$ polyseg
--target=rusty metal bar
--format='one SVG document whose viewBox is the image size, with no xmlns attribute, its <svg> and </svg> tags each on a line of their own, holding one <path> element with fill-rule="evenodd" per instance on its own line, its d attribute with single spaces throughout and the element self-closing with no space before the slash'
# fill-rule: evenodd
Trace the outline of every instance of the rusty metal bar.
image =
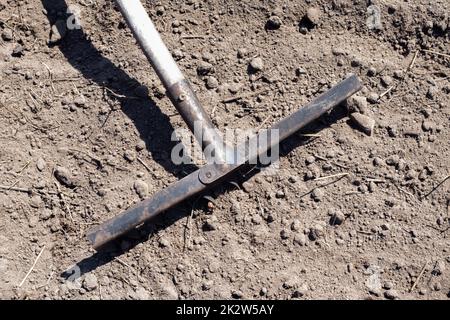
<svg viewBox="0 0 450 320">
<path fill-rule="evenodd" d="M 98 248 L 110 241 L 124 234 L 152 218 L 189 198 L 206 190 L 231 174 L 241 166 L 279 144 L 279 143 L 341 103 L 361 89 L 362 85 L 357 76 L 351 76 L 317 98 L 312 102 L 276 124 L 269 130 L 278 130 L 278 140 L 260 144 L 254 151 L 246 145 L 243 149 L 247 150 L 248 154 L 239 161 L 233 164 L 209 164 L 184 178 L 165 189 L 157 193 L 151 198 L 139 203 L 130 209 L 89 231 L 87 236 L 94 248 Z M 250 141 L 259 137 L 255 136 Z"/>
</svg>

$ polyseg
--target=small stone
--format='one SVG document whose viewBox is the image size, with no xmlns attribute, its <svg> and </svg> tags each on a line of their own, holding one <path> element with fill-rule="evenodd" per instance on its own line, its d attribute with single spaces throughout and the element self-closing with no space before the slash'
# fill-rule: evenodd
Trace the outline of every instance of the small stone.
<svg viewBox="0 0 450 320">
<path fill-rule="evenodd" d="M 436 282 L 433 286 L 433 288 L 435 291 L 439 291 L 442 290 L 442 286 L 440 282 Z"/>
<path fill-rule="evenodd" d="M 372 104 L 377 104 L 379 100 L 379 95 L 377 93 L 373 92 L 372 92 L 368 94 L 367 98 L 367 102 L 368 102 Z"/>
<path fill-rule="evenodd" d="M 206 81 L 206 87 L 209 89 L 214 89 L 218 88 L 219 84 L 218 80 L 215 77 L 209 76 Z"/>
<path fill-rule="evenodd" d="M 389 290 L 393 288 L 393 284 L 390 282 L 386 282 L 383 284 L 383 288 L 387 290 Z"/>
<path fill-rule="evenodd" d="M 381 82 L 383 86 L 388 87 L 392 85 L 393 81 L 394 81 L 392 77 L 388 76 L 384 76 L 381 78 Z"/>
<path fill-rule="evenodd" d="M 1 35 L 2 39 L 5 41 L 12 41 L 13 39 L 13 31 L 11 29 L 7 28 L 5 29 L 4 29 Z"/>
<path fill-rule="evenodd" d="M 49 209 L 46 208 L 40 211 L 40 219 L 44 221 L 45 221 L 51 218 L 52 216 L 53 218 L 53 212 Z"/>
<path fill-rule="evenodd" d="M 136 160 L 136 155 L 134 151 L 132 150 L 126 150 L 124 153 L 124 157 L 127 161 L 132 162 Z"/>
<path fill-rule="evenodd" d="M 261 288 L 260 292 L 260 296 L 266 296 L 268 292 L 268 289 L 264 287 L 262 288 Z"/>
<path fill-rule="evenodd" d="M 282 24 L 282 22 L 281 18 L 275 15 L 272 15 L 268 20 L 266 24 L 266 28 L 270 30 L 275 30 L 280 28 Z"/>
<path fill-rule="evenodd" d="M 134 182 L 134 186 L 133 186 L 135 191 L 139 196 L 142 200 L 143 199 L 147 197 L 149 191 L 149 187 L 147 183 L 141 180 L 137 180 Z"/>
<path fill-rule="evenodd" d="M 354 96 L 348 99 L 348 108 L 350 113 L 357 112 L 361 113 L 362 114 L 366 114 L 368 110 L 368 105 L 367 98 L 362 96 Z"/>
<path fill-rule="evenodd" d="M 83 283 L 83 288 L 87 290 L 87 291 L 91 291 L 95 290 L 98 286 L 98 282 L 97 278 L 94 274 L 90 273 L 86 275 L 84 280 Z"/>
<path fill-rule="evenodd" d="M 66 187 L 73 188 L 76 186 L 76 182 L 72 175 L 68 169 L 64 167 L 58 166 L 54 171 L 54 175 L 57 180 Z"/>
<path fill-rule="evenodd" d="M 389 137 L 390 137 L 394 138 L 398 136 L 398 131 L 396 126 L 395 125 L 391 125 L 387 127 L 387 129 Z"/>
<path fill-rule="evenodd" d="M 20 57 L 24 54 L 24 50 L 25 50 L 23 46 L 19 44 L 18 45 L 17 44 L 13 50 L 12 55 L 12 56 L 16 57 Z"/>
<path fill-rule="evenodd" d="M 285 198 L 285 194 L 283 190 L 278 190 L 275 195 L 276 198 L 279 199 Z"/>
<path fill-rule="evenodd" d="M 307 243 L 307 238 L 303 233 L 301 234 L 297 234 L 294 236 L 293 243 L 301 246 L 305 246 Z"/>
<path fill-rule="evenodd" d="M 243 188 L 245 192 L 249 193 L 253 191 L 254 190 L 254 186 L 253 183 L 249 182 L 250 181 L 245 181 L 242 185 Z"/>
<path fill-rule="evenodd" d="M 143 98 L 147 98 L 149 95 L 149 90 L 147 86 L 144 85 L 140 85 L 134 89 L 134 93 L 136 97 Z"/>
<path fill-rule="evenodd" d="M 400 160 L 400 157 L 397 155 L 393 155 L 389 157 L 386 160 L 386 164 L 390 166 L 397 166 Z"/>
<path fill-rule="evenodd" d="M 308 286 L 306 284 L 302 284 L 302 285 L 295 289 L 292 295 L 293 298 L 300 298 L 304 296 L 308 291 Z"/>
<path fill-rule="evenodd" d="M 306 15 L 306 17 L 309 22 L 313 25 L 318 25 L 321 21 L 321 12 L 318 8 L 312 7 L 311 7 L 307 10 Z"/>
<path fill-rule="evenodd" d="M 433 100 L 434 100 L 438 91 L 438 88 L 435 86 L 430 86 L 428 90 L 426 95 L 428 99 Z"/>
<path fill-rule="evenodd" d="M 237 54 L 238 58 L 242 59 L 243 58 L 247 56 L 248 52 L 249 51 L 245 48 L 239 48 Z"/>
<path fill-rule="evenodd" d="M 362 65 L 362 61 L 358 58 L 353 58 L 351 61 L 351 66 L 357 68 L 355 67 L 360 67 Z"/>
<path fill-rule="evenodd" d="M 168 240 L 165 238 L 161 237 L 158 242 L 159 246 L 163 248 L 166 248 L 170 246 L 170 244 L 169 240 Z"/>
<path fill-rule="evenodd" d="M 240 299 L 243 298 L 243 294 L 242 292 L 238 290 L 234 290 L 232 293 L 232 298 L 236 299 Z"/>
<path fill-rule="evenodd" d="M 41 197 L 39 195 L 35 195 L 30 198 L 30 202 L 29 202 L 31 207 L 38 209 L 38 208 L 42 208 L 44 205 L 44 204 Z"/>
<path fill-rule="evenodd" d="M 394 77 L 399 80 L 402 80 L 404 76 L 404 74 L 402 70 L 395 70 L 394 73 Z"/>
<path fill-rule="evenodd" d="M 253 59 L 252 59 L 250 63 L 250 66 L 253 72 L 257 72 L 263 70 L 264 68 L 264 63 L 262 58 L 261 57 L 257 57 Z"/>
<path fill-rule="evenodd" d="M 213 66 L 213 65 L 204 61 L 203 60 L 197 68 L 197 71 L 198 75 L 203 76 L 205 76 L 213 72 L 214 67 Z"/>
<path fill-rule="evenodd" d="M 213 231 L 218 229 L 218 220 L 216 216 L 214 215 L 209 217 L 208 218 L 203 225 L 203 230 L 206 231 Z"/>
<path fill-rule="evenodd" d="M 377 69 L 374 67 L 370 67 L 368 70 L 367 75 L 370 77 L 372 77 L 376 75 L 377 73 Z"/>
<path fill-rule="evenodd" d="M 306 164 L 309 165 L 314 163 L 316 159 L 314 156 L 311 155 L 309 156 L 305 159 Z"/>
<path fill-rule="evenodd" d="M 294 231 L 298 232 L 299 231 L 302 229 L 300 220 L 296 219 L 294 219 L 291 224 L 291 230 Z"/>
<path fill-rule="evenodd" d="M 66 36 L 67 32 L 67 26 L 66 21 L 62 20 L 58 20 L 51 28 L 49 43 L 52 44 L 56 44 L 59 42 Z"/>
<path fill-rule="evenodd" d="M 433 269 L 432 274 L 436 276 L 442 275 L 444 272 L 446 268 L 445 261 L 441 260 L 437 261 Z"/>
<path fill-rule="evenodd" d="M 375 157 L 373 160 L 373 162 L 374 166 L 378 166 L 376 167 L 382 166 L 384 162 L 383 159 L 382 159 L 379 157 Z"/>
<path fill-rule="evenodd" d="M 285 240 L 289 238 L 289 231 L 285 229 L 283 229 L 280 231 L 280 235 L 281 239 Z"/>
<path fill-rule="evenodd" d="M 390 289 L 391 290 L 387 290 L 384 294 L 385 298 L 389 299 L 390 300 L 395 300 L 400 298 L 399 294 L 396 290 Z"/>
<path fill-rule="evenodd" d="M 156 14 L 160 16 L 164 14 L 165 12 L 165 7 L 161 5 L 157 5 L 155 9 L 156 9 Z"/>
<path fill-rule="evenodd" d="M 322 200 L 324 196 L 324 192 L 320 189 L 316 189 L 311 193 L 311 197 L 314 201 L 318 202 Z"/>
<path fill-rule="evenodd" d="M 330 225 L 340 225 L 344 222 L 346 218 L 344 214 L 340 211 L 337 211 L 333 213 L 330 219 Z"/>
<path fill-rule="evenodd" d="M 373 130 L 375 125 L 375 120 L 367 116 L 360 113 L 354 113 L 350 115 L 350 117 L 354 124 L 358 126 L 359 129 L 369 136 L 372 135 Z"/>
<path fill-rule="evenodd" d="M 309 238 L 313 241 L 317 240 L 322 237 L 324 236 L 324 229 L 322 225 L 318 224 L 315 225 L 315 226 L 311 228 L 309 234 Z"/>
<path fill-rule="evenodd" d="M 141 287 L 136 290 L 132 296 L 132 299 L 139 300 L 147 300 L 151 297 L 150 296 L 147 290 Z"/>
<path fill-rule="evenodd" d="M 143 142 L 142 140 L 138 142 L 136 146 L 136 150 L 139 151 L 141 151 L 145 149 L 146 148 L 146 144 L 144 140 Z"/>
<path fill-rule="evenodd" d="M 425 120 L 424 122 L 423 120 L 422 127 L 423 131 L 427 132 L 431 131 L 435 128 L 435 124 L 431 121 Z"/>
<path fill-rule="evenodd" d="M 46 164 L 43 158 L 39 158 L 36 163 L 36 166 L 38 170 L 42 172 L 45 169 L 46 165 Z"/>
</svg>

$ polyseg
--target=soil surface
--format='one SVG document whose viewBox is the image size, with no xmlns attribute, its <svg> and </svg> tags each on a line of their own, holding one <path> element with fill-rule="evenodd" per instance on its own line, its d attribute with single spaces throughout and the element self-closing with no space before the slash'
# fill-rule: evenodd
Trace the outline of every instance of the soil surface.
<svg viewBox="0 0 450 320">
<path fill-rule="evenodd" d="M 219 129 L 268 127 L 354 72 L 365 83 L 362 92 L 282 145 L 279 166 L 274 172 L 251 167 L 204 197 L 188 201 L 96 254 L 85 239 L 86 231 L 195 170 L 193 165 L 174 165 L 171 160 L 173 130 L 186 127 L 112 1 L 100 0 L 0 0 L 0 298 L 29 299 L 447 299 L 450 295 L 450 103 L 450 4 L 448 0 L 306 1 L 233 0 L 143 1 L 155 24 L 186 76 L 190 79 L 202 103 Z M 73 4 L 78 11 L 81 28 L 62 28 L 77 21 L 67 9 Z"/>
</svg>

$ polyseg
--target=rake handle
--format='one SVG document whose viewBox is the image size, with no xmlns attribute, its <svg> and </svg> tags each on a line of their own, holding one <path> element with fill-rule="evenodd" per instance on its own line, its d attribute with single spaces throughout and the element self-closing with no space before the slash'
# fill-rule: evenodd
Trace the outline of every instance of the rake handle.
<svg viewBox="0 0 450 320">
<path fill-rule="evenodd" d="M 153 68 L 165 87 L 168 95 L 174 105 L 204 150 L 205 156 L 209 162 L 216 161 L 225 161 L 226 158 L 227 148 L 209 116 L 201 105 L 199 100 L 189 83 L 182 73 L 162 39 L 154 24 L 148 15 L 140 0 L 115 0 L 128 25 Z"/>
</svg>

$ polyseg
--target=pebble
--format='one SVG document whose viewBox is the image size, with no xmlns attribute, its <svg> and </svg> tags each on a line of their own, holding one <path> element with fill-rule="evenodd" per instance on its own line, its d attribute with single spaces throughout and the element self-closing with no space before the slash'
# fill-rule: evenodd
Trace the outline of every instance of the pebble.
<svg viewBox="0 0 450 320">
<path fill-rule="evenodd" d="M 289 231 L 285 229 L 283 229 L 280 231 L 280 235 L 281 239 L 285 240 L 289 238 Z"/>
<path fill-rule="evenodd" d="M 5 41 L 12 41 L 13 39 L 13 33 L 11 29 L 7 28 L 5 29 L 4 29 L 1 35 L 2 39 Z"/>
<path fill-rule="evenodd" d="M 170 246 L 170 244 L 169 240 L 168 240 L 165 238 L 161 237 L 158 242 L 159 246 L 163 248 L 166 248 Z"/>
<path fill-rule="evenodd" d="M 129 149 L 124 152 L 124 157 L 127 161 L 132 162 L 136 160 L 136 155 L 134 151 Z"/>
<path fill-rule="evenodd" d="M 372 77 L 376 75 L 377 73 L 377 69 L 374 67 L 370 67 L 368 70 L 367 75 L 370 77 Z"/>
<path fill-rule="evenodd" d="M 309 155 L 311 156 L 308 156 L 305 160 L 306 164 L 309 165 L 314 163 L 316 159 L 315 156 Z"/>
<path fill-rule="evenodd" d="M 360 113 L 354 113 L 350 115 L 350 119 L 352 120 L 355 125 L 357 125 L 360 130 L 369 136 L 372 135 L 373 130 L 375 125 L 375 120 L 372 118 L 368 116 L 364 115 Z"/>
<path fill-rule="evenodd" d="M 45 169 L 46 165 L 46 164 L 43 158 L 39 158 L 36 163 L 36 166 L 38 170 L 42 172 Z"/>
<path fill-rule="evenodd" d="M 24 53 L 24 47 L 22 45 L 18 44 L 18 46 L 17 44 L 13 50 L 12 55 L 12 56 L 17 57 L 21 57 Z"/>
<path fill-rule="evenodd" d="M 243 298 L 243 294 L 242 292 L 238 290 L 234 290 L 232 293 L 232 298 L 236 299 L 240 299 Z"/>
<path fill-rule="evenodd" d="M 36 208 L 41 208 L 45 205 L 44 204 L 41 197 L 39 195 L 35 195 L 30 198 L 30 202 L 29 202 L 31 207 Z"/>
<path fill-rule="evenodd" d="M 141 199 L 143 199 L 146 197 L 147 197 L 149 191 L 149 187 L 147 183 L 142 180 L 136 180 L 134 183 L 134 189 Z"/>
<path fill-rule="evenodd" d="M 293 298 L 300 298 L 304 296 L 305 296 L 308 291 L 308 286 L 306 284 L 302 284 L 302 285 L 295 289 L 292 295 Z"/>
<path fill-rule="evenodd" d="M 368 102 L 366 97 L 360 96 L 352 96 L 348 101 L 348 106 L 349 112 L 358 112 L 362 114 L 366 114 L 368 110 Z"/>
<path fill-rule="evenodd" d="M 213 231 L 218 229 L 218 220 L 216 216 L 215 215 L 211 215 L 213 216 L 208 217 L 203 225 L 203 230 L 206 231 Z"/>
<path fill-rule="evenodd" d="M 257 57 L 253 59 L 252 59 L 250 63 L 250 68 L 251 66 L 252 71 L 256 72 L 260 71 L 264 69 L 264 62 L 262 58 L 261 57 Z"/>
<path fill-rule="evenodd" d="M 302 228 L 300 220 L 296 219 L 294 219 L 291 224 L 291 229 L 292 231 L 296 231 L 297 232 L 301 230 Z"/>
<path fill-rule="evenodd" d="M 400 157 L 397 155 L 393 155 L 389 157 L 386 160 L 386 164 L 390 166 L 397 166 L 400 160 Z"/>
<path fill-rule="evenodd" d="M 94 274 L 90 273 L 86 275 L 84 280 L 83 283 L 83 288 L 87 290 L 87 291 L 91 291 L 95 290 L 98 286 L 98 282 L 97 278 Z"/>
<path fill-rule="evenodd" d="M 146 148 L 146 144 L 145 141 L 141 140 L 137 143 L 136 148 L 136 150 L 139 151 L 141 151 L 145 149 Z"/>
<path fill-rule="evenodd" d="M 437 261 L 433 269 L 432 273 L 437 276 L 442 275 L 444 273 L 446 268 L 445 261 L 441 260 Z"/>
<path fill-rule="evenodd" d="M 52 24 L 49 42 L 51 44 L 55 44 L 59 42 L 66 36 L 67 32 L 67 26 L 66 21 L 62 20 L 58 20 L 53 26 Z"/>
<path fill-rule="evenodd" d="M 431 131 L 435 128 L 435 124 L 431 121 L 425 120 L 424 122 L 423 120 L 422 127 L 423 131 L 427 132 Z"/>
<path fill-rule="evenodd" d="M 324 196 L 324 191 L 320 189 L 316 189 L 311 193 L 311 197 L 314 201 L 318 202 L 322 200 Z"/>
<path fill-rule="evenodd" d="M 433 100 L 434 100 L 438 91 L 438 88 L 435 86 L 430 86 L 428 90 L 426 95 L 428 99 Z"/>
<path fill-rule="evenodd" d="M 310 7 L 307 11 L 306 13 L 306 17 L 310 23 L 314 25 L 314 26 L 319 24 L 321 21 L 321 12 L 318 8 L 314 7 Z"/>
<path fill-rule="evenodd" d="M 384 162 L 383 159 L 382 159 L 379 157 L 375 157 L 373 160 L 373 165 L 376 166 L 382 166 Z"/>
<path fill-rule="evenodd" d="M 268 20 L 266 24 L 267 29 L 274 30 L 278 29 L 281 27 L 282 23 L 282 19 L 279 17 L 275 15 L 272 15 Z"/>
<path fill-rule="evenodd" d="M 335 211 L 331 216 L 330 221 L 330 225 L 340 225 L 344 222 L 346 218 L 344 214 L 340 211 Z"/>
<path fill-rule="evenodd" d="M 385 298 L 392 300 L 395 300 L 399 298 L 400 297 L 399 294 L 396 290 L 391 289 L 386 291 L 385 292 L 384 294 Z"/>
<path fill-rule="evenodd" d="M 368 102 L 372 104 L 377 104 L 379 100 L 379 95 L 377 93 L 373 92 L 372 92 L 368 94 L 367 98 L 367 102 Z"/>
<path fill-rule="evenodd" d="M 388 87 L 392 85 L 393 81 L 394 81 L 392 77 L 388 76 L 384 76 L 381 78 L 381 82 L 383 86 Z"/>
<path fill-rule="evenodd" d="M 135 88 L 134 93 L 137 97 L 142 98 L 147 98 L 149 95 L 149 90 L 147 86 L 143 85 L 139 85 L 139 86 Z"/>
<path fill-rule="evenodd" d="M 212 64 L 208 63 L 209 62 L 202 61 L 198 67 L 197 66 L 197 71 L 198 75 L 203 76 L 205 76 L 211 73 L 212 73 L 213 69 L 214 69 Z"/>
<path fill-rule="evenodd" d="M 218 88 L 219 84 L 219 82 L 215 77 L 209 76 L 206 80 L 206 85 L 207 89 L 214 89 Z"/>
<path fill-rule="evenodd" d="M 303 233 L 301 234 L 297 234 L 295 235 L 293 240 L 294 244 L 300 245 L 301 246 L 305 246 L 307 243 L 307 238 Z"/>
<path fill-rule="evenodd" d="M 242 59 L 243 58 L 247 56 L 248 52 L 249 51 L 245 48 L 239 48 L 237 54 L 238 58 Z"/>
<path fill-rule="evenodd" d="M 254 190 L 254 186 L 253 183 L 249 182 L 250 181 L 245 181 L 242 185 L 243 190 L 248 193 L 252 192 Z"/>
<path fill-rule="evenodd" d="M 147 290 L 141 287 L 136 290 L 133 295 L 132 298 L 136 300 L 147 300 L 151 297 L 150 296 Z"/>
<path fill-rule="evenodd" d="M 311 228 L 309 234 L 309 238 L 314 241 L 319 239 L 320 238 L 324 236 L 324 229 L 322 225 L 318 224 L 317 224 Z"/>
<path fill-rule="evenodd" d="M 60 166 L 58 166 L 54 171 L 54 175 L 57 180 L 62 184 L 67 187 L 72 188 L 74 188 L 76 185 L 75 179 L 73 178 L 71 173 L 67 168 Z"/>
</svg>

